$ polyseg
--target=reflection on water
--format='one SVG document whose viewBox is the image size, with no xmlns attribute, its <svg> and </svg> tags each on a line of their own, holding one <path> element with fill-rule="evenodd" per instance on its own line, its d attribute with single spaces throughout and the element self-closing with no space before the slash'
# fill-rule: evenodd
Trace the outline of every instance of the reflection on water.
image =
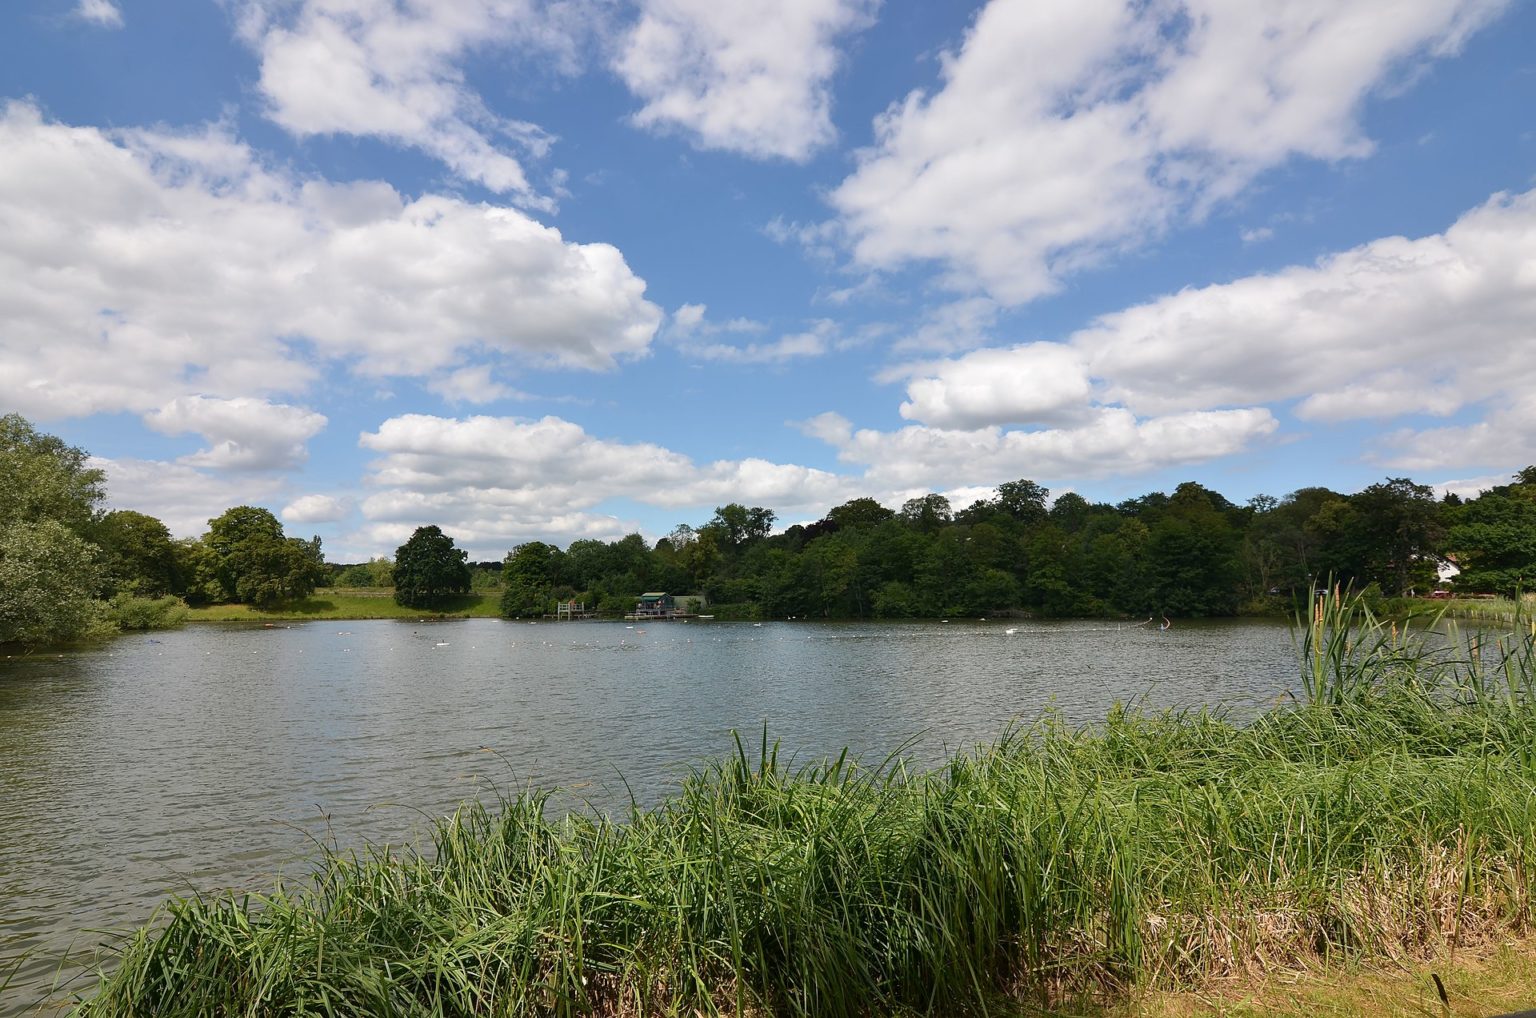
<svg viewBox="0 0 1536 1018">
<path fill-rule="evenodd" d="M 419 839 L 426 820 L 489 788 L 554 787 L 566 790 L 564 802 L 610 809 L 656 801 L 694 763 L 729 751 L 731 728 L 755 736 L 763 725 L 802 761 L 849 746 L 868 761 L 900 748 L 920 762 L 935 762 L 956 747 L 994 738 L 1011 718 L 1033 718 L 1051 705 L 1076 722 L 1095 720 L 1117 699 L 1144 698 L 1149 705 L 1260 705 L 1296 684 L 1293 649 L 1284 626 L 1265 622 L 1180 623 L 1169 631 L 1081 622 L 853 624 L 749 623 L 528 623 L 466 620 L 440 623 L 319 622 L 278 629 L 200 626 L 152 637 L 125 637 L 95 652 L 0 660 L 0 976 L 29 952 L 0 1009 L 15 1014 L 43 995 L 68 951 L 87 955 L 112 932 L 141 924 L 166 894 L 224 887 L 263 889 L 279 874 L 302 877 L 317 840 L 344 844 Z"/>
</svg>

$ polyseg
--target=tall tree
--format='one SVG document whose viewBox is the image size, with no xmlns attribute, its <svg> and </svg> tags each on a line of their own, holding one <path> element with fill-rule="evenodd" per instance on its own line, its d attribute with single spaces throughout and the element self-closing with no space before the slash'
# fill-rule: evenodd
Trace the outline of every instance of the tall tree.
<svg viewBox="0 0 1536 1018">
<path fill-rule="evenodd" d="M 101 576 L 94 547 L 57 520 L 44 519 L 33 522 L 18 522 L 0 529 L 0 643 L 17 643 L 28 646 L 67 643 L 106 632 L 104 604 L 95 598 Z"/>
<path fill-rule="evenodd" d="M 453 539 L 445 534 L 434 524 L 417 528 L 407 542 L 396 550 L 393 574 L 395 588 L 394 599 L 400 605 L 422 608 L 430 607 L 450 595 L 468 593 L 471 583 L 471 576 L 467 561 L 467 552 L 455 547 Z"/>
<path fill-rule="evenodd" d="M 543 542 L 533 541 L 520 545 L 507 555 L 503 569 L 505 587 L 499 611 L 505 617 L 517 617 L 543 614 L 549 611 L 555 600 L 554 588 L 563 568 L 565 555 L 558 547 Z"/>
<path fill-rule="evenodd" d="M 771 510 L 761 507 L 747 507 L 738 503 L 731 503 L 716 509 L 714 517 L 704 526 L 721 534 L 727 547 L 738 550 L 742 545 L 768 537 L 777 515 Z"/>
<path fill-rule="evenodd" d="M 166 526 L 157 518 L 129 510 L 116 510 L 106 514 L 92 528 L 92 537 L 105 553 L 106 585 L 111 593 L 125 592 L 143 597 L 158 598 L 183 589 L 177 564 L 175 545 Z"/>
<path fill-rule="evenodd" d="M 1365 565 L 1367 582 L 1378 582 L 1387 595 L 1401 595 L 1413 589 L 1433 587 L 1437 562 L 1435 553 L 1444 535 L 1440 514 L 1441 508 L 1431 487 L 1415 483 L 1407 478 L 1389 478 L 1384 482 L 1372 485 L 1351 498 L 1350 503 L 1358 511 L 1357 524 L 1361 529 L 1355 536 L 1368 555 Z"/>
<path fill-rule="evenodd" d="M 317 536 L 310 541 L 285 537 L 281 523 L 265 508 L 238 505 L 209 521 L 210 529 L 203 542 L 208 551 L 220 596 L 223 600 L 268 607 L 279 602 L 307 597 L 328 577 Z"/>
<path fill-rule="evenodd" d="M 1033 481 L 1025 479 L 998 484 L 995 505 L 1027 527 L 1038 525 L 1046 519 L 1049 490 Z"/>
<path fill-rule="evenodd" d="M 20 414 L 0 416 L 0 642 L 16 642 L 31 646 L 68 642 L 96 634 L 103 628 L 103 606 L 96 599 L 102 585 L 99 547 L 87 539 L 103 496 L 101 471 L 88 466 L 86 453 L 53 436 L 38 433 Z"/>
<path fill-rule="evenodd" d="M 1527 467 L 1515 476 L 1516 483 L 1488 490 L 1454 510 L 1447 543 L 1461 571 L 1454 581 L 1458 590 L 1512 595 L 1518 590 L 1536 584 L 1536 468 Z"/>
<path fill-rule="evenodd" d="M 933 534 L 952 522 L 953 516 L 951 504 L 948 498 L 935 492 L 905 501 L 899 515 L 908 525 L 926 534 Z"/>
<path fill-rule="evenodd" d="M 80 536 L 86 536 L 104 496 L 104 475 L 102 471 L 88 466 L 88 455 L 83 450 L 68 445 L 57 437 L 37 432 L 26 419 L 16 413 L 0 417 L 0 525 L 55 520 Z"/>
</svg>

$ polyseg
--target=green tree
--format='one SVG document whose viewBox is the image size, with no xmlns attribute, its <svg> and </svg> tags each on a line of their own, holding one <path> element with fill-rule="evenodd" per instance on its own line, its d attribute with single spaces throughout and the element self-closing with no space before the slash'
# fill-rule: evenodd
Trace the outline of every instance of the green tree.
<svg viewBox="0 0 1536 1018">
<path fill-rule="evenodd" d="M 549 613 L 555 600 L 555 587 L 564 565 L 564 553 L 557 547 L 543 542 L 533 541 L 520 545 L 507 555 L 503 569 L 505 588 L 500 605 L 501 616 L 510 618 Z"/>
<path fill-rule="evenodd" d="M 1151 610 L 1165 614 L 1204 616 L 1233 614 L 1238 607 L 1240 568 L 1238 553 L 1240 537 L 1228 514 L 1232 504 L 1220 496 L 1192 482 L 1181 483 L 1149 530 L 1147 575 L 1151 590 Z"/>
<path fill-rule="evenodd" d="M 335 586 L 345 588 L 393 587 L 393 563 L 386 557 L 375 557 L 364 563 L 350 565 L 340 571 L 335 578 Z"/>
<path fill-rule="evenodd" d="M 1440 505 L 1429 486 L 1417 484 L 1406 478 L 1390 478 L 1385 482 L 1371 485 L 1350 499 L 1351 506 L 1356 509 L 1355 531 L 1349 535 L 1364 554 L 1364 582 L 1378 582 L 1388 596 L 1403 595 L 1412 589 L 1433 587 L 1436 568 L 1436 552 L 1444 536 Z"/>
<path fill-rule="evenodd" d="M 268 608 L 278 602 L 308 597 L 328 576 L 317 536 L 309 541 L 284 536 L 282 525 L 269 510 L 257 507 L 237 506 L 209 521 L 210 529 L 202 542 L 210 558 L 195 564 L 194 568 L 211 566 L 218 599 Z"/>
<path fill-rule="evenodd" d="M 1048 489 L 1028 479 L 1015 480 L 998 485 L 995 504 L 1003 511 L 1027 527 L 1037 526 L 1047 518 Z"/>
<path fill-rule="evenodd" d="M 117 510 L 105 514 L 92 528 L 92 536 L 105 555 L 106 587 L 110 593 L 128 593 L 139 597 L 158 598 L 184 589 L 177 563 L 176 547 L 167 528 L 159 519 L 131 510 Z"/>
<path fill-rule="evenodd" d="M 1527 468 L 1516 475 L 1517 484 L 1495 487 L 1456 509 L 1447 537 L 1447 544 L 1461 570 L 1454 581 L 1458 590 L 1513 595 L 1516 590 L 1536 584 L 1536 469 Z"/>
<path fill-rule="evenodd" d="M 57 520 L 44 519 L 33 522 L 14 522 L 0 530 L 0 643 L 18 643 L 28 647 L 64 643 L 104 634 L 108 629 L 104 603 L 94 597 L 102 579 L 95 547 Z"/>
<path fill-rule="evenodd" d="M 37 432 L 26 419 L 15 413 L 0 417 L 0 523 L 29 523 L 53 519 L 78 535 L 86 537 L 104 496 L 102 471 L 88 466 L 88 455 L 81 449 L 69 446 L 57 437 Z"/>
<path fill-rule="evenodd" d="M 87 453 L 52 436 L 39 433 L 22 416 L 11 414 L 0 417 L 0 641 L 35 646 L 72 641 L 95 635 L 104 629 L 105 606 L 96 599 L 103 586 L 100 548 L 89 540 L 103 494 L 101 471 L 87 466 Z"/>
<path fill-rule="evenodd" d="M 841 529 L 852 529 L 864 527 L 872 527 L 894 518 L 896 514 L 873 498 L 864 497 L 851 500 L 829 510 L 825 518 Z"/>
<path fill-rule="evenodd" d="M 935 533 L 952 522 L 953 514 L 950 500 L 937 492 L 904 501 L 899 515 L 902 520 L 915 529 L 927 534 Z"/>
<path fill-rule="evenodd" d="M 738 549 L 747 544 L 768 537 L 777 514 L 763 507 L 747 507 L 735 502 L 716 509 L 714 517 L 702 529 L 712 529 L 722 536 L 724 545 L 731 549 Z"/>
<path fill-rule="evenodd" d="M 396 550 L 393 572 L 395 590 L 394 599 L 399 605 L 422 608 L 432 606 L 447 596 L 468 593 L 471 583 L 466 551 L 456 548 L 453 540 L 434 525 L 418 527 L 407 542 Z"/>
</svg>

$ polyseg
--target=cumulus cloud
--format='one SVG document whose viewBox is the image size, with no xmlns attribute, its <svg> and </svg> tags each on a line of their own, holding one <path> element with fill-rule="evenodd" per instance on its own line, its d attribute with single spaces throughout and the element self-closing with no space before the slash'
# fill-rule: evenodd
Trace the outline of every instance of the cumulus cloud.
<svg viewBox="0 0 1536 1018">
<path fill-rule="evenodd" d="M 79 0 L 74 11 L 75 15 L 81 19 L 101 27 L 112 28 L 121 28 L 125 22 L 120 9 L 110 0 Z"/>
<path fill-rule="evenodd" d="M 478 353 L 567 368 L 602 369 L 646 352 L 663 316 L 617 249 L 607 244 L 575 244 L 516 210 L 432 194 L 409 200 L 379 181 L 340 185 L 269 171 L 242 143 L 216 128 L 184 135 L 155 131 L 108 132 L 50 123 L 28 102 L 10 102 L 0 115 L 0 319 L 0 402 L 36 418 L 157 409 L 177 396 L 246 397 L 303 392 L 325 367 L 344 364 L 365 375 L 436 375 Z"/>
<path fill-rule="evenodd" d="M 609 440 L 593 436 L 577 424 L 552 416 L 536 420 L 483 416 L 458 419 L 412 414 L 390 418 L 360 439 L 363 447 L 380 454 L 369 467 L 368 484 L 378 490 L 362 502 L 361 511 L 371 523 L 403 528 L 425 522 L 443 522 L 487 545 L 524 539 L 531 535 L 618 536 L 635 528 L 595 509 L 603 502 L 615 498 L 681 510 L 741 501 L 786 511 L 800 508 L 818 512 L 851 496 L 848 479 L 829 472 L 754 458 L 701 463 L 656 443 Z"/>
<path fill-rule="evenodd" d="M 888 375 L 907 380 L 902 415 L 931 427 L 882 437 L 868 432 L 858 441 L 834 422 L 818 422 L 814 431 L 847 453 L 884 462 L 910 446 L 915 462 L 928 462 L 932 443 L 966 449 L 963 429 L 1049 426 L 1031 433 L 977 431 L 978 456 L 992 457 L 995 443 L 1012 442 L 1044 449 L 1068 474 L 1074 454 L 1085 464 L 1150 462 L 1158 442 L 1171 451 L 1182 447 L 1175 434 L 1154 435 L 1161 422 L 1212 428 L 1209 456 L 1233 450 L 1234 437 L 1266 435 L 1274 426 L 1268 410 L 1236 409 L 1289 403 L 1296 416 L 1309 421 L 1396 420 L 1474 413 L 1471 423 L 1402 427 L 1380 440 L 1372 458 L 1394 468 L 1420 470 L 1529 462 L 1536 452 L 1536 328 L 1536 201 L 1536 192 L 1495 196 L 1441 233 L 1421 238 L 1388 237 L 1300 266 L 1170 295 L 1103 316 L 1063 341 L 975 351 L 953 359 L 895 369 Z M 1129 444 L 1122 455 L 1096 441 L 1118 437 Z M 1098 422 L 1084 429 L 1076 421 L 1093 414 Z"/>
<path fill-rule="evenodd" d="M 214 475 L 187 464 L 128 458 L 115 459 L 92 457 L 89 464 L 106 472 L 107 506 L 111 509 L 129 509 L 156 517 L 178 538 L 197 537 L 206 532 L 209 521 L 233 506 L 260 503 L 279 494 L 281 482 L 276 475 L 241 475 L 236 478 Z"/>
<path fill-rule="evenodd" d="M 306 441 L 325 428 L 327 417 L 303 408 L 246 397 L 223 399 L 193 396 L 178 398 L 143 416 L 146 424 L 155 431 L 170 435 L 198 433 L 210 443 L 209 447 L 182 458 L 181 462 L 194 467 L 245 470 L 279 470 L 299 465 L 307 459 Z"/>
<path fill-rule="evenodd" d="M 645 105 L 633 117 L 640 127 L 680 131 L 701 148 L 726 150 L 757 158 L 782 158 L 800 162 L 833 140 L 830 83 L 838 64 L 837 40 L 870 24 L 878 0 L 780 0 L 767 16 L 762 5 L 741 0 L 640 0 L 641 16 L 627 34 L 613 68 Z"/>
<path fill-rule="evenodd" d="M 908 399 L 899 409 L 903 417 L 944 428 L 976 428 L 999 422 L 1022 424 L 1053 423 L 1078 417 L 1090 394 L 1091 386 L 1083 359 L 1076 351 L 1055 343 L 1036 343 L 1005 350 L 985 350 L 945 364 L 932 376 L 914 378 L 908 385 Z"/>
<path fill-rule="evenodd" d="M 461 64 L 474 51 L 488 49 L 536 53 L 557 67 L 574 70 L 581 44 L 603 19 L 604 6 L 530 0 L 458 0 L 402 4 L 387 0 L 245 0 L 237 5 L 241 34 L 260 59 L 259 88 L 271 120 L 298 137 L 321 134 L 371 136 L 420 150 L 440 160 L 460 176 L 528 204 L 548 206 L 530 181 L 521 157 L 543 157 L 553 139 L 536 125 L 495 113 L 465 79 Z"/>
<path fill-rule="evenodd" d="M 1278 421 L 1264 408 L 1192 412 L 1141 419 L 1121 408 L 1097 408 L 1076 425 L 1028 431 L 993 426 L 973 429 L 954 429 L 913 425 L 889 432 L 855 428 L 837 414 L 824 414 L 804 424 L 805 432 L 836 447 L 840 461 L 865 465 L 864 482 L 876 489 L 936 489 L 946 486 L 972 484 L 979 478 L 1076 477 L 1129 474 L 1209 460 L 1237 452 L 1277 431 Z"/>
<path fill-rule="evenodd" d="M 1514 196 L 1500 195 L 1467 213 L 1443 233 L 1415 239 L 1390 236 L 1323 259 L 1316 263 L 1179 293 L 1103 317 L 1071 338 L 1101 382 L 1102 397 L 1142 412 L 1298 399 L 1297 414 L 1319 420 L 1390 418 L 1423 413 L 1447 415 L 1473 403 L 1494 402 L 1536 388 L 1536 365 L 1529 356 L 1536 334 L 1536 191 Z"/>
<path fill-rule="evenodd" d="M 959 51 L 945 55 L 940 89 L 912 92 L 877 118 L 875 143 L 830 197 L 858 262 L 876 268 L 930 260 L 946 266 L 949 284 L 1016 304 L 1055 290 L 1062 276 L 1138 244 L 1238 193 L 1260 173 L 1295 156 L 1335 160 L 1363 157 L 1372 150 L 1357 123 L 1362 102 L 1403 72 L 1456 51 L 1465 39 L 1508 6 L 1507 0 L 1406 0 L 1386 19 L 1375 0 L 1304 0 L 1255 8 L 1211 0 L 1142 4 L 1111 0 L 1046 5 L 1027 0 L 992 0 L 977 18 Z"/>
<path fill-rule="evenodd" d="M 489 365 L 475 365 L 455 370 L 433 379 L 428 384 L 428 389 L 452 403 L 465 403 L 482 404 L 510 398 L 521 398 L 524 394 L 496 380 L 492 375 Z"/>
<path fill-rule="evenodd" d="M 280 513 L 283 520 L 289 523 L 317 523 L 334 522 L 344 519 L 351 513 L 353 506 L 353 499 L 331 495 L 309 494 L 298 498 L 284 506 Z"/>
</svg>

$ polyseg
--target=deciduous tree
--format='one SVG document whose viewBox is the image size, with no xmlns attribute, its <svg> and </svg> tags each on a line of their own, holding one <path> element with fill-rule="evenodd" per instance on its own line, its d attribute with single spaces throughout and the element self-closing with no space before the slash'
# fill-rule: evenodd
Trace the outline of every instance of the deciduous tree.
<svg viewBox="0 0 1536 1018">
<path fill-rule="evenodd" d="M 468 593 L 471 583 L 466 551 L 456 548 L 453 540 L 434 525 L 418 527 L 408 541 L 396 550 L 393 574 L 395 589 L 394 598 L 397 603 L 406 606 L 423 608 L 433 606 L 449 595 Z"/>
<path fill-rule="evenodd" d="M 66 643 L 101 634 L 108 629 L 105 604 L 95 598 L 101 577 L 96 548 L 55 519 L 44 519 L 33 522 L 15 522 L 0 529 L 0 642 L 33 646 Z"/>
</svg>

